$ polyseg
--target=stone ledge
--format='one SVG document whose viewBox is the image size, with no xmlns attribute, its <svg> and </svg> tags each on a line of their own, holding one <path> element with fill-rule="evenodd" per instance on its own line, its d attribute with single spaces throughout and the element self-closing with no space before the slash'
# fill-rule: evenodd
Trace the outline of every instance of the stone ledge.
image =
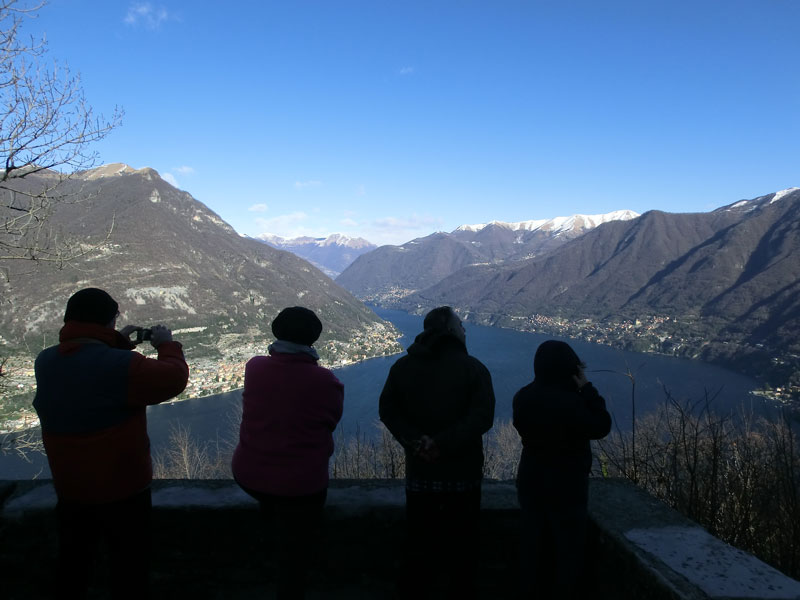
<svg viewBox="0 0 800 600">
<path fill-rule="evenodd" d="M 800 583 L 784 575 L 755 558 L 710 536 L 706 531 L 625 480 L 591 480 L 590 503 L 591 526 L 589 548 L 594 598 L 694 600 L 800 599 Z M 162 592 L 190 587 L 197 590 L 196 598 L 213 597 L 245 598 L 264 591 L 263 576 L 275 567 L 251 547 L 261 538 L 253 530 L 253 516 L 258 504 L 228 480 L 191 481 L 166 480 L 153 482 L 154 522 L 157 548 L 154 563 L 154 578 Z M 403 539 L 404 491 L 402 480 L 333 480 L 330 487 L 326 511 L 328 523 L 328 572 L 335 574 L 316 583 L 322 598 L 326 590 L 340 589 L 343 598 L 358 590 L 358 598 L 388 598 Z M 55 550 L 52 511 L 57 499 L 50 481 L 0 482 L 0 499 L 3 503 L 0 524 L 4 539 L 0 560 L 12 566 L 13 577 L 3 585 L 11 593 L 8 598 L 43 598 L 28 587 L 16 587 L 40 577 L 42 564 L 52 566 Z M 483 487 L 482 522 L 483 546 L 481 592 L 487 598 L 513 597 L 517 570 L 518 509 L 514 483 L 486 481 Z M 196 575 L 200 571 L 209 580 L 199 588 Z M 213 547 L 221 552 L 206 557 L 200 550 Z"/>
<path fill-rule="evenodd" d="M 596 540 L 616 557 L 608 561 L 602 558 L 596 569 L 617 569 L 619 578 L 627 580 L 626 597 L 685 600 L 706 599 L 725 600 L 800 599 L 800 582 L 790 578 L 754 557 L 715 538 L 695 523 L 627 481 L 592 479 L 590 493 L 590 515 L 593 527 L 597 532 Z"/>
<path fill-rule="evenodd" d="M 152 485 L 154 509 L 197 509 L 216 510 L 234 508 L 257 508 L 257 502 L 239 488 L 232 480 L 154 480 Z M 325 509 L 331 513 L 350 516 L 379 510 L 392 509 L 403 510 L 405 506 L 404 484 L 402 480 L 331 480 Z M 49 480 L 34 481 L 0 482 L 0 501 L 7 499 L 2 505 L 2 516 L 8 519 L 21 518 L 28 512 L 54 509 L 56 502 L 55 490 Z M 486 481 L 482 491 L 482 508 L 489 511 L 500 510 L 518 510 L 514 482 Z"/>
</svg>

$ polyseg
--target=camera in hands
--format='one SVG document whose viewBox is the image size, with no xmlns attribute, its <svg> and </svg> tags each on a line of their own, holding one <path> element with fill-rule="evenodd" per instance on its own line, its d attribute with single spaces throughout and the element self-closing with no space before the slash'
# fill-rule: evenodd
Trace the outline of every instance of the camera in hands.
<svg viewBox="0 0 800 600">
<path fill-rule="evenodd" d="M 137 328 L 131 333 L 136 333 L 136 339 L 132 340 L 134 344 L 139 344 L 144 341 L 150 341 L 152 336 L 152 328 L 135 327 Z"/>
</svg>

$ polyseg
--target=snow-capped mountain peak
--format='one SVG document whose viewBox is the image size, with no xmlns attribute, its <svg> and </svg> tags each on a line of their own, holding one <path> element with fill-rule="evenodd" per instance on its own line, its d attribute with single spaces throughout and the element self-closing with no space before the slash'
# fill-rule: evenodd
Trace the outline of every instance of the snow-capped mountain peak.
<svg viewBox="0 0 800 600">
<path fill-rule="evenodd" d="M 353 238 L 340 234 L 333 234 L 326 237 L 300 237 L 287 239 L 279 236 L 263 232 L 254 238 L 276 248 L 289 251 L 309 261 L 333 278 L 340 273 L 360 255 L 375 248 L 375 245 L 362 238 Z"/>
<path fill-rule="evenodd" d="M 341 234 L 332 234 L 326 237 L 321 237 L 317 238 L 306 236 L 291 238 L 286 238 L 268 233 L 261 233 L 254 238 L 280 248 L 285 248 L 314 245 L 320 247 L 339 246 L 348 248 L 357 249 L 375 246 L 363 238 L 354 238 Z"/>
<path fill-rule="evenodd" d="M 341 234 L 331 234 L 326 238 L 318 240 L 318 244 L 321 246 L 327 246 L 334 245 L 357 249 L 375 246 L 368 241 L 359 237 L 354 238 Z"/>
<path fill-rule="evenodd" d="M 478 232 L 491 225 L 505 228 L 514 231 L 534 231 L 539 230 L 551 232 L 555 234 L 567 231 L 591 229 L 609 221 L 628 220 L 636 218 L 639 214 L 630 210 L 618 210 L 610 213 L 595 215 L 586 215 L 578 214 L 566 217 L 557 217 L 549 219 L 532 220 L 517 222 L 492 221 L 488 223 L 467 225 L 461 225 L 454 231 Z"/>
</svg>

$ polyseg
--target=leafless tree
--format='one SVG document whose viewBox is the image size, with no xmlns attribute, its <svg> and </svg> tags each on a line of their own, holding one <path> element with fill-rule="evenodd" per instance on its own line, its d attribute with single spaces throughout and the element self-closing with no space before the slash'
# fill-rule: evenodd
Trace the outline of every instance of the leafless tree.
<svg viewBox="0 0 800 600">
<path fill-rule="evenodd" d="M 68 67 L 54 62 L 47 64 L 46 41 L 22 37 L 21 30 L 24 20 L 34 17 L 44 3 L 28 7 L 17 0 L 0 0 L 0 224 L 0 260 L 23 260 L 44 261 L 60 265 L 90 250 L 87 246 L 70 244 L 63 236 L 48 226 L 48 218 L 59 203 L 79 201 L 81 193 L 68 192 L 63 184 L 76 173 L 94 166 L 99 156 L 90 147 L 120 124 L 122 112 L 116 108 L 110 120 L 96 115 L 85 99 L 79 75 L 71 73 Z"/>
<path fill-rule="evenodd" d="M 338 434 L 331 464 L 331 477 L 339 479 L 393 479 L 405 477 L 405 451 L 381 422 L 375 421 L 373 430 L 365 432 L 358 428 L 354 434 L 346 435 Z M 510 421 L 499 421 L 485 437 L 483 441 L 485 458 L 484 467 L 484 477 L 497 480 L 515 479 L 522 448 L 521 440 Z"/>
<path fill-rule="evenodd" d="M 0 449 L 4 452 L 14 454 L 20 459 L 28 463 L 32 463 L 34 454 L 39 454 L 43 455 L 45 452 L 39 428 L 34 427 L 30 424 L 25 424 L 20 431 L 2 434 L 0 436 Z M 37 473 L 33 478 L 34 480 L 40 475 Z"/>
<path fill-rule="evenodd" d="M 484 438 L 484 453 L 485 457 L 484 468 L 484 477 L 488 479 L 501 480 L 510 480 L 516 478 L 519 463 L 522 451 L 522 440 L 510 420 L 503 420 L 495 423 L 493 427 Z"/>
<path fill-rule="evenodd" d="M 715 394 L 706 392 L 698 401 L 676 399 L 665 388 L 665 401 L 659 410 L 638 419 L 636 446 L 631 443 L 631 432 L 618 431 L 596 444 L 604 475 L 627 477 L 727 542 L 750 552 L 794 577 L 800 576 L 800 452 L 788 413 L 776 418 L 754 418 L 751 413 L 721 414 L 711 409 Z"/>
<path fill-rule="evenodd" d="M 168 445 L 153 457 L 154 476 L 158 478 L 181 479 L 228 479 L 232 477 L 230 465 L 234 446 L 229 439 L 217 437 L 214 441 L 199 440 L 193 435 L 189 426 L 184 426 L 179 423 L 171 428 Z"/>
<path fill-rule="evenodd" d="M 345 438 L 340 431 L 336 440 L 334 453 L 330 467 L 332 477 L 339 479 L 390 479 L 401 478 L 405 476 L 405 453 L 403 448 L 393 437 L 383 424 L 377 420 L 373 425 L 378 432 L 378 437 L 373 435 L 358 428 L 355 433 Z"/>
</svg>

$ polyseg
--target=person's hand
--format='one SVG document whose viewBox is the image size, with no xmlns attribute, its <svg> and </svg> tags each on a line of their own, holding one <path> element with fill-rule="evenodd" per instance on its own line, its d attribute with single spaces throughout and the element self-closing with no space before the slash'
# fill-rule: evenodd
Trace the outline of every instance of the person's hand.
<svg viewBox="0 0 800 600">
<path fill-rule="evenodd" d="M 153 347 L 157 349 L 160 344 L 164 342 L 172 341 L 172 335 L 171 330 L 164 326 L 160 324 L 152 327 L 152 330 L 150 342 Z"/>
<path fill-rule="evenodd" d="M 127 338 L 130 338 L 130 336 L 137 328 L 137 326 L 133 325 L 127 325 L 124 327 L 119 331 L 121 335 L 122 335 Z"/>
<path fill-rule="evenodd" d="M 579 367 L 577 374 L 572 376 L 574 383 L 575 381 L 576 387 L 580 390 L 584 386 L 589 383 L 588 379 L 586 377 L 583 369 Z"/>
<path fill-rule="evenodd" d="M 440 451 L 434 439 L 424 434 L 420 439 L 417 446 L 416 455 L 426 462 L 432 463 L 437 461 L 440 456 Z"/>
</svg>

